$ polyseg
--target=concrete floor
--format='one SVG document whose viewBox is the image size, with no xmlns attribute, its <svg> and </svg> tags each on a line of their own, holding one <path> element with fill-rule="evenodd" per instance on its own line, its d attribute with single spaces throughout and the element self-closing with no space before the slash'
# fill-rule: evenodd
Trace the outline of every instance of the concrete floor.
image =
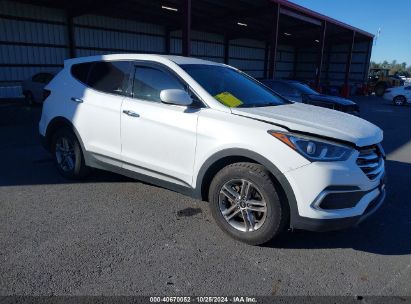
<svg viewBox="0 0 411 304">
<path fill-rule="evenodd" d="M 216 226 L 205 202 L 197 201 L 176 193 L 113 174 L 98 171 L 82 183 L 74 183 L 59 176 L 49 155 L 41 148 L 37 139 L 37 124 L 41 107 L 29 108 L 19 104 L 6 105 L 0 103 L 0 295 L 253 295 L 411 295 L 411 107 L 395 107 L 376 97 L 356 98 L 360 105 L 363 117 L 379 125 L 385 132 L 384 146 L 387 152 L 388 194 L 386 202 L 380 211 L 359 227 L 344 231 L 325 233 L 314 233 L 299 231 L 286 233 L 278 240 L 263 247 L 248 246 L 231 239 Z"/>
</svg>

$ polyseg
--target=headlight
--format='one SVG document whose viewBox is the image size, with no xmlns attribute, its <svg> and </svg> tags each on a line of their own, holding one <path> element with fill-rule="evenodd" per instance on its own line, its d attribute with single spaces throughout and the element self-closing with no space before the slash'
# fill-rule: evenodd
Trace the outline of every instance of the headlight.
<svg viewBox="0 0 411 304">
<path fill-rule="evenodd" d="M 279 132 L 272 131 L 268 131 L 268 133 L 278 139 L 292 148 L 298 152 L 307 159 L 311 161 L 344 161 L 348 159 L 352 153 L 354 149 L 331 142 L 315 138 L 315 139 L 298 135 Z"/>
</svg>

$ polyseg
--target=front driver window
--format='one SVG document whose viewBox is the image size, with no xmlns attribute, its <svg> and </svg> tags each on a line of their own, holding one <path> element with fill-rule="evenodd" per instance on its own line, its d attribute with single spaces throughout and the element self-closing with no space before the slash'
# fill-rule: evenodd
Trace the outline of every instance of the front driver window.
<svg viewBox="0 0 411 304">
<path fill-rule="evenodd" d="M 161 102 L 160 97 L 160 92 L 165 89 L 178 89 L 185 90 L 184 86 L 177 78 L 170 74 L 162 70 L 156 68 L 145 66 L 136 66 L 134 74 L 133 89 L 133 97 L 139 99 L 156 102 Z"/>
</svg>

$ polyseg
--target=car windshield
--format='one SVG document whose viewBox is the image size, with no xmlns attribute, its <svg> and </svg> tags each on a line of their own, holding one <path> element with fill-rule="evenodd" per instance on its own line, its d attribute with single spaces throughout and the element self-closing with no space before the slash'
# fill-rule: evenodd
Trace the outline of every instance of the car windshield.
<svg viewBox="0 0 411 304">
<path fill-rule="evenodd" d="M 288 104 L 289 102 L 269 89 L 262 85 L 252 78 L 243 73 L 231 68 L 223 66 L 202 64 L 188 64 L 180 66 L 212 96 L 221 103 L 229 107 L 257 107 L 272 106 Z"/>
<path fill-rule="evenodd" d="M 319 95 L 319 93 L 311 88 L 304 84 L 295 82 L 290 84 L 295 88 L 302 94 L 315 95 Z"/>
</svg>

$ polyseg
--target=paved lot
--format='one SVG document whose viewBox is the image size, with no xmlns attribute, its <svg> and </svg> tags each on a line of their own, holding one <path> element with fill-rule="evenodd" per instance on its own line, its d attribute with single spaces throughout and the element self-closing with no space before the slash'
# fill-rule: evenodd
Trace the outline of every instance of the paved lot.
<svg viewBox="0 0 411 304">
<path fill-rule="evenodd" d="M 116 175 L 99 171 L 82 183 L 75 183 L 65 180 L 59 176 L 50 158 L 38 144 L 36 126 L 41 108 L 30 109 L 22 105 L 9 106 L 0 103 L 0 294 L 67 295 L 229 295 L 247 294 L 260 295 L 411 295 L 411 107 L 396 108 L 377 98 L 359 98 L 364 117 L 382 127 L 386 133 L 384 143 L 388 156 L 387 167 L 389 180 L 387 201 L 382 209 L 360 227 L 340 232 L 324 233 L 295 232 L 286 234 L 279 240 L 264 247 L 252 247 L 232 240 L 216 227 L 205 202 L 197 201 L 169 191 Z"/>
</svg>

